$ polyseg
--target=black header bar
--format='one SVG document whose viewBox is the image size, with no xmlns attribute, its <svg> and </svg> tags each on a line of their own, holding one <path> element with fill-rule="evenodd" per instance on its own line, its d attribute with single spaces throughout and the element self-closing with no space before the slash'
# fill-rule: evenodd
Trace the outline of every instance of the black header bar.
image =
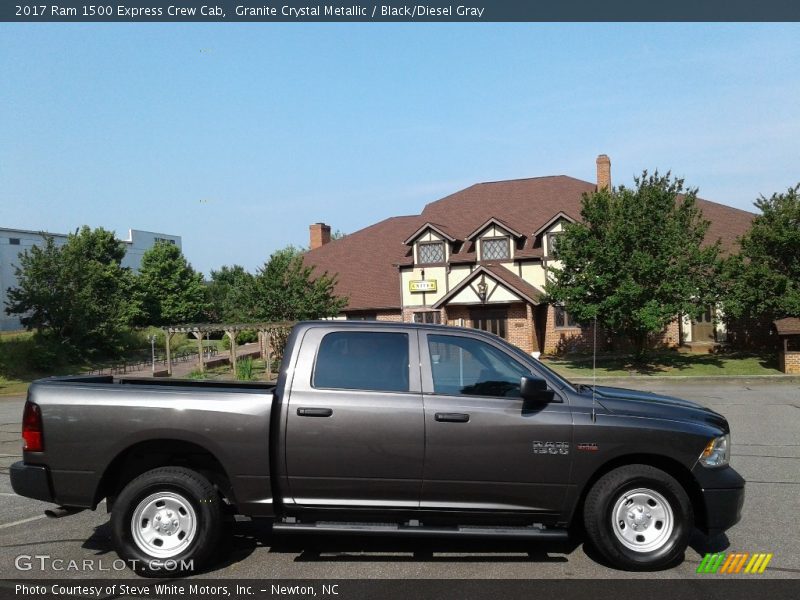
<svg viewBox="0 0 800 600">
<path fill-rule="evenodd" d="M 416 22 L 764 22 L 800 22 L 800 0 L 466 0 L 454 2 L 431 0 L 418 2 L 393 0 L 371 1 L 329 1 L 323 2 L 288 0 L 90 0 L 0 0 L 0 21 L 11 22 Z"/>
<path fill-rule="evenodd" d="M 800 580 L 732 577 L 699 575 L 692 579 L 560 580 L 329 580 L 311 579 L 307 580 L 145 579 L 62 579 L 0 580 L 0 600 L 146 600 L 288 600 L 490 600 L 501 598 L 508 600 L 530 600 L 538 598 L 581 600 L 618 600 L 622 598 L 647 598 L 651 600 L 674 600 L 678 598 L 705 600 L 796 600 Z"/>
</svg>

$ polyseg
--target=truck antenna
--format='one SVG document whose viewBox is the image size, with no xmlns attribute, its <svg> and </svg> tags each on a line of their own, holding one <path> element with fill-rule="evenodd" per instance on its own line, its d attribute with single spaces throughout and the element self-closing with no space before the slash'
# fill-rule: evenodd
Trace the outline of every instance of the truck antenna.
<svg viewBox="0 0 800 600">
<path fill-rule="evenodd" d="M 596 423 L 596 359 L 597 325 L 597 317 L 596 313 L 594 317 L 593 338 L 593 374 L 592 397 L 592 422 Z"/>
</svg>

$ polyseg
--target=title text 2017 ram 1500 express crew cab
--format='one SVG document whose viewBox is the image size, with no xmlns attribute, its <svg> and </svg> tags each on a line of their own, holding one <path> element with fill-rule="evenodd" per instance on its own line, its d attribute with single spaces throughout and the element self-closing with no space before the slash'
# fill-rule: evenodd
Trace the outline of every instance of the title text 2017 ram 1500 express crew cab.
<svg viewBox="0 0 800 600">
<path fill-rule="evenodd" d="M 225 512 L 272 519 L 274 531 L 453 536 L 500 536 L 539 539 L 565 538 L 572 523 L 583 523 L 588 539 L 610 563 L 625 569 L 658 569 L 681 559 L 694 525 L 711 534 L 723 531 L 739 521 L 745 482 L 729 465 L 730 441 L 727 419 L 703 406 L 674 398 L 613 388 L 573 385 L 500 338 L 477 330 L 424 325 L 328 321 L 300 323 L 290 333 L 277 385 L 207 382 L 81 377 L 44 379 L 31 385 L 23 417 L 24 460 L 11 466 L 11 483 L 18 494 L 71 507 L 93 508 L 106 497 L 116 551 L 143 574 L 160 575 L 171 560 L 198 567 L 209 559 L 223 530 Z"/>
</svg>

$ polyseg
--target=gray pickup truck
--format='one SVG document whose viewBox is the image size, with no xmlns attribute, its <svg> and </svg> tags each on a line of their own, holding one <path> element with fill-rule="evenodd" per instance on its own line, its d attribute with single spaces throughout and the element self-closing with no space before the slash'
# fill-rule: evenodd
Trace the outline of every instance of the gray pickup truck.
<svg viewBox="0 0 800 600">
<path fill-rule="evenodd" d="M 583 531 L 589 542 L 615 567 L 632 570 L 659 569 L 680 561 L 694 526 L 712 535 L 738 523 L 744 498 L 744 479 L 729 466 L 730 434 L 726 419 L 705 407 L 680 399 L 608 387 L 575 386 L 502 339 L 480 331 L 440 326 L 365 322 L 326 321 L 300 323 L 290 334 L 277 384 L 164 380 L 80 376 L 39 380 L 31 386 L 23 415 L 24 460 L 11 466 L 11 482 L 17 494 L 59 504 L 67 510 L 94 508 L 106 498 L 116 551 L 141 574 L 157 576 L 208 565 L 232 513 L 271 520 L 273 531 L 421 536 L 512 537 L 543 541 L 565 539 L 570 531 Z"/>
</svg>

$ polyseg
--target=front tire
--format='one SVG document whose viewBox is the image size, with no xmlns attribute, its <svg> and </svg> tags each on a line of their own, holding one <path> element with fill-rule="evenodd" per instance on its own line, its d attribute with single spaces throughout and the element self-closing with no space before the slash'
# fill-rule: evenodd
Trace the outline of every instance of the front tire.
<svg viewBox="0 0 800 600">
<path fill-rule="evenodd" d="M 116 552 L 140 575 L 151 577 L 165 577 L 181 575 L 201 568 L 211 556 L 219 540 L 223 517 L 218 493 L 208 479 L 193 470 L 181 467 L 163 467 L 146 472 L 130 482 L 118 496 L 111 517 L 112 537 Z"/>
<path fill-rule="evenodd" d="M 694 525 L 692 505 L 686 492 L 679 482 L 666 472 L 648 465 L 627 465 L 609 472 L 599 479 L 588 493 L 584 507 L 584 523 L 589 542 L 614 566 L 626 570 L 641 571 L 665 568 L 680 560 L 688 544 L 689 537 Z"/>
</svg>

